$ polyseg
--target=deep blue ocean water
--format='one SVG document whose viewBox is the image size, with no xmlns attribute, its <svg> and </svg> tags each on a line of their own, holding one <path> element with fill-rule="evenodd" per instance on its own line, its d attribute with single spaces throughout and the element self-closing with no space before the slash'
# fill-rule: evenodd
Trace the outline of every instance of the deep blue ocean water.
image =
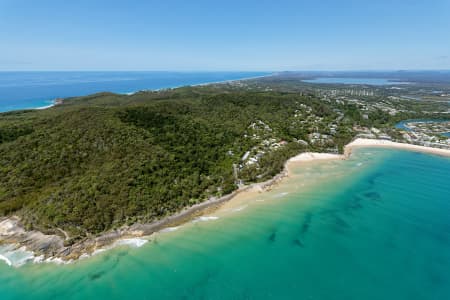
<svg viewBox="0 0 450 300">
<path fill-rule="evenodd" d="M 75 96 L 81 96 L 104 91 L 119 93 L 128 93 L 143 90 L 150 90 L 225 81 L 269 75 L 263 72 L 133 72 L 129 72 L 0 72 L 0 112 L 22 109 L 45 107 L 52 104 L 54 99 Z"/>
</svg>

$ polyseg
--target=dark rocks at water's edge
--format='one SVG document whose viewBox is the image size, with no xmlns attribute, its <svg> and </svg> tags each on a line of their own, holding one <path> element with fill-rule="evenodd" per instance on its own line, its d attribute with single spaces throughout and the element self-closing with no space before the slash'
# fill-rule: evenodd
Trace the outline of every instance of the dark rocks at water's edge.
<svg viewBox="0 0 450 300">
<path fill-rule="evenodd" d="M 110 233 L 107 235 L 93 239 L 87 239 L 85 240 L 70 246 L 66 246 L 62 237 L 54 234 L 47 234 L 37 231 L 26 231 L 22 225 L 18 217 L 12 217 L 8 218 L 5 218 L 0 221 L 0 243 L 14 245 L 16 249 L 25 247 L 27 251 L 32 251 L 36 257 L 43 255 L 45 259 L 52 258 L 60 258 L 64 260 L 76 259 L 85 253 L 91 253 L 96 249 L 108 245 L 121 236 L 120 232 Z"/>
<path fill-rule="evenodd" d="M 138 223 L 128 226 L 124 226 L 119 229 L 106 232 L 99 236 L 90 238 L 86 238 L 71 245 L 66 245 L 65 242 L 69 237 L 65 231 L 58 229 L 64 237 L 54 234 L 45 234 L 37 230 L 26 231 L 18 216 L 0 218 L 0 245 L 5 244 L 12 245 L 17 249 L 25 247 L 26 251 L 32 251 L 35 257 L 43 256 L 44 260 L 57 258 L 63 261 L 77 260 L 83 255 L 91 255 L 95 250 L 108 248 L 120 239 L 132 238 L 149 236 L 154 233 L 171 226 L 176 226 L 188 222 L 194 218 L 202 215 L 205 211 L 218 208 L 223 203 L 231 199 L 238 194 L 247 190 L 254 188 L 264 191 L 269 190 L 282 179 L 288 175 L 286 168 L 279 174 L 267 181 L 244 186 L 233 192 L 220 198 L 213 198 L 187 208 L 176 214 L 151 223 L 142 224 Z"/>
<path fill-rule="evenodd" d="M 13 245 L 15 250 L 25 247 L 26 251 L 32 251 L 35 257 L 43 256 L 44 260 L 58 258 L 64 261 L 76 260 L 85 254 L 92 254 L 95 250 L 107 248 L 120 239 L 149 235 L 161 228 L 162 224 L 154 224 L 152 232 L 148 227 L 143 231 L 134 229 L 142 227 L 138 225 L 127 227 L 123 227 L 122 229 L 110 231 L 100 236 L 92 238 L 88 238 L 70 245 L 65 245 L 65 239 L 60 236 L 51 234 L 47 234 L 37 231 L 25 231 L 18 217 L 11 217 L 0 221 L 0 244 L 4 244 Z"/>
<path fill-rule="evenodd" d="M 0 219 L 0 244 L 10 244 L 15 245 L 17 249 L 24 247 L 29 251 L 33 251 L 37 256 L 42 254 L 50 256 L 57 255 L 60 251 L 64 249 L 64 240 L 60 237 L 56 235 L 47 235 L 37 231 L 26 231 L 23 227 L 18 217 L 13 217 L 9 218 Z"/>
</svg>

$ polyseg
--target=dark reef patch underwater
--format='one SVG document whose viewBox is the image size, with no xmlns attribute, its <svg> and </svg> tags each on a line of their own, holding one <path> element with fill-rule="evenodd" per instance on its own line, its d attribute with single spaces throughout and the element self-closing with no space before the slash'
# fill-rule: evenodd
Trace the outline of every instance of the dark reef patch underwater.
<svg viewBox="0 0 450 300">
<path fill-rule="evenodd" d="M 259 194 L 249 201 L 245 209 L 219 211 L 213 214 L 219 218 L 187 224 L 175 231 L 158 235 L 143 247 L 135 249 L 118 248 L 69 265 L 31 264 L 15 269 L 0 263 L 0 299 L 122 299 L 132 297 L 136 299 L 410 299 L 450 299 L 450 198 L 450 159 L 436 156 L 415 154 L 410 152 L 375 149 L 359 149 L 348 161 L 334 161 L 300 165 L 294 169 L 294 175 L 269 192 Z"/>
</svg>

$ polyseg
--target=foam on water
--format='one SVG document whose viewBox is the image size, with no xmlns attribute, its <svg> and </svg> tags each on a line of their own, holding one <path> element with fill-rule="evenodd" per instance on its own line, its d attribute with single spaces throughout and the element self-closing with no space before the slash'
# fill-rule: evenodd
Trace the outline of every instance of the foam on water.
<svg viewBox="0 0 450 300">
<path fill-rule="evenodd" d="M 0 261 L 4 261 L 8 266 L 12 266 L 12 262 L 5 256 L 1 254 L 0 255 Z"/>
<path fill-rule="evenodd" d="M 174 227 L 168 227 L 163 229 L 158 232 L 162 233 L 171 232 L 178 230 L 180 227 L 181 226 L 176 226 Z"/>
<path fill-rule="evenodd" d="M 72 259 L 68 260 L 64 260 L 58 257 L 50 257 L 45 260 L 44 255 L 36 256 L 34 252 L 28 250 L 24 247 L 16 248 L 16 245 L 10 244 L 0 246 L 0 261 L 2 261 L 8 265 L 14 267 L 18 267 L 22 266 L 27 263 L 36 263 L 34 264 L 42 263 L 69 264 L 75 262 Z M 78 259 L 85 259 L 90 257 L 104 252 L 110 250 L 119 246 L 126 246 L 134 248 L 138 248 L 141 247 L 148 242 L 148 240 L 139 238 L 131 238 L 127 239 L 121 239 L 116 241 L 111 245 L 104 248 L 97 249 L 91 254 L 86 253 L 81 255 Z"/>
<path fill-rule="evenodd" d="M 148 239 L 138 238 L 129 238 L 127 239 L 121 239 L 116 241 L 111 245 L 101 248 L 95 249 L 90 255 L 86 253 L 81 255 L 78 259 L 85 259 L 105 252 L 121 246 L 125 246 L 133 248 L 139 248 L 148 243 Z M 54 259 L 50 262 L 60 262 L 60 259 Z M 61 262 L 64 263 L 66 262 Z"/>
<path fill-rule="evenodd" d="M 93 256 L 94 256 L 102 253 L 108 250 L 107 248 L 100 248 L 95 250 L 94 250 L 92 254 L 90 255 Z M 88 257 L 90 256 L 87 254 L 82 254 L 85 255 Z"/>
<path fill-rule="evenodd" d="M 41 261 L 42 262 L 49 263 L 53 263 L 59 265 L 61 265 L 70 264 L 74 262 L 72 259 L 68 260 L 64 260 L 58 257 L 51 257 Z"/>
<path fill-rule="evenodd" d="M 126 251 L 119 249 L 101 257 L 68 266 L 26 266 L 19 270 L 9 268 L 4 264 L 0 264 L 0 294 L 2 299 L 127 299 L 131 294 L 137 299 L 253 299 L 362 299 L 366 300 L 393 299 L 426 300 L 447 299 L 450 294 L 450 225 L 448 215 L 450 204 L 448 200 L 450 176 L 450 159 L 406 152 L 371 149 L 372 156 L 364 155 L 364 150 L 357 150 L 348 161 L 332 162 L 340 166 L 324 178 L 320 176 L 324 171 L 322 162 L 307 177 L 300 167 L 289 177 L 269 192 L 244 199 L 237 206 L 249 201 L 245 213 L 215 212 L 220 220 L 184 226 L 181 233 L 160 235 L 152 246 Z M 287 190 L 289 195 L 281 201 L 267 201 Z M 266 199 L 265 203 L 252 205 L 257 199 Z M 356 167 L 357 162 L 364 162 L 364 167 Z M 296 188 L 301 183 L 305 183 L 305 188 Z"/>
<path fill-rule="evenodd" d="M 27 251 L 25 247 L 22 247 L 17 249 L 16 250 L 15 245 L 8 245 L 4 246 L 0 246 L 0 260 L 5 262 L 6 264 L 10 266 L 17 267 L 21 266 L 28 262 L 34 262 L 36 257 L 35 257 L 33 252 L 29 251 Z"/>
<path fill-rule="evenodd" d="M 290 193 L 288 192 L 282 192 L 277 194 L 273 197 L 276 198 L 280 198 L 284 197 Z"/>
<path fill-rule="evenodd" d="M 248 205 L 244 205 L 239 207 L 238 207 L 232 210 L 234 212 L 238 212 L 244 210 L 246 208 L 247 208 Z"/>
<path fill-rule="evenodd" d="M 41 256 L 35 256 L 33 260 L 33 263 L 40 263 L 44 262 L 44 257 L 45 259 L 44 255 L 39 255 Z"/>
<path fill-rule="evenodd" d="M 141 247 L 148 242 L 148 240 L 139 238 L 131 238 L 129 239 L 121 239 L 114 242 L 113 247 L 116 246 L 124 246 L 137 247 Z"/>
<path fill-rule="evenodd" d="M 205 222 L 219 219 L 219 217 L 215 216 L 201 216 L 197 218 L 192 221 L 194 223 L 201 222 Z"/>
</svg>

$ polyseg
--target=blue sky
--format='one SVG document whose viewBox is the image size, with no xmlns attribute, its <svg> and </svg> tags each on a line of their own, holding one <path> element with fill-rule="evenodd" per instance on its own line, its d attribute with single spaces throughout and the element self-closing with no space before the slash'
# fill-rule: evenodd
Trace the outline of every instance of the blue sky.
<svg viewBox="0 0 450 300">
<path fill-rule="evenodd" d="M 0 0 L 0 70 L 243 70 L 266 71 L 299 70 L 446 69 L 450 69 L 450 0 L 388 0 L 337 0 L 257 1 L 171 0 L 151 1 L 79 0 L 75 1 L 23 0 Z"/>
</svg>

